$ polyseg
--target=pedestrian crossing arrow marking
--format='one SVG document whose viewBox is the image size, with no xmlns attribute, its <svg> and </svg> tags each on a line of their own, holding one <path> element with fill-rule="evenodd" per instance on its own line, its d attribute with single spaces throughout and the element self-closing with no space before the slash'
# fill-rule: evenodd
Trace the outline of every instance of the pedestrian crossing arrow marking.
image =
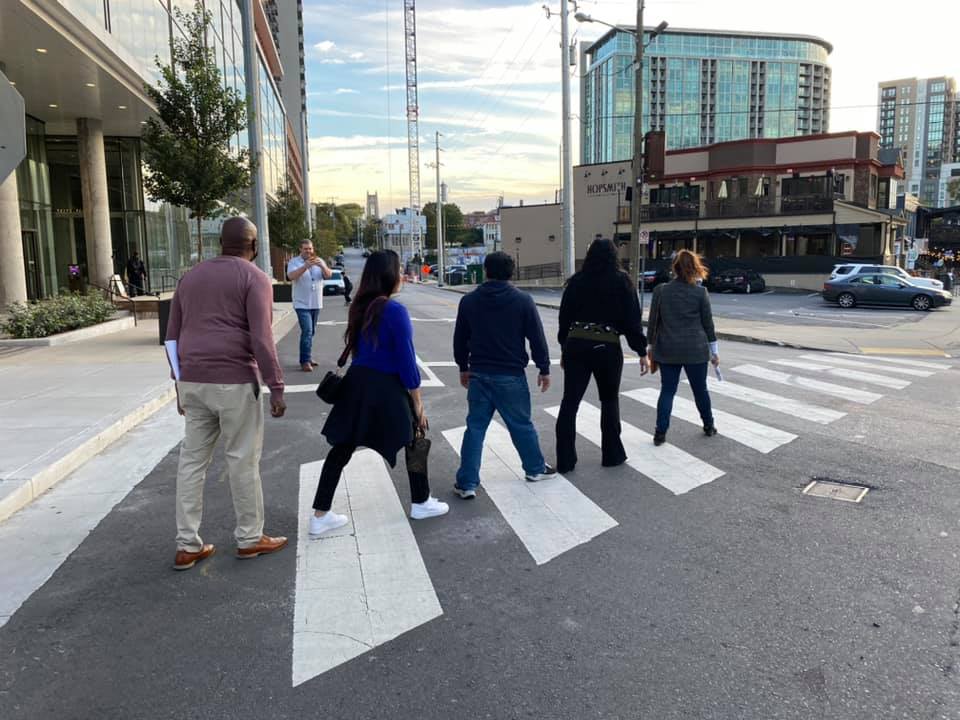
<svg viewBox="0 0 960 720">
<path fill-rule="evenodd" d="M 344 472 L 332 510 L 347 515 L 349 524 L 317 539 L 309 536 L 309 519 L 322 461 L 300 465 L 299 519 L 292 662 L 292 685 L 299 685 L 443 614 L 443 612 L 387 467 L 381 457 L 371 449 L 356 452 Z"/>
</svg>

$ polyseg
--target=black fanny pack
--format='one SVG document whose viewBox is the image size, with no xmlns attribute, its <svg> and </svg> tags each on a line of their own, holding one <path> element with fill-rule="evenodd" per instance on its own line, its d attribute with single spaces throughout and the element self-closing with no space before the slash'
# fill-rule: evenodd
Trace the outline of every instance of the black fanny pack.
<svg viewBox="0 0 960 720">
<path fill-rule="evenodd" d="M 571 324 L 568 334 L 568 338 L 581 339 L 596 342 L 614 343 L 619 344 L 620 340 L 620 333 L 612 326 L 596 323 L 580 322 L 578 321 Z"/>
</svg>

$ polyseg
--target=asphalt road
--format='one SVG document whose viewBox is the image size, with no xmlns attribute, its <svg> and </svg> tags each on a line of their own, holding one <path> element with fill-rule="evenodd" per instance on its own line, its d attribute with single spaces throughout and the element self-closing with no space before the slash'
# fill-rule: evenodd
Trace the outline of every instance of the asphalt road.
<svg viewBox="0 0 960 720">
<path fill-rule="evenodd" d="M 834 303 L 825 302 L 818 292 L 805 293 L 771 289 L 764 292 L 751 294 L 731 293 L 711 293 L 711 306 L 715 317 L 779 323 L 785 325 L 808 325 L 850 328 L 883 329 L 921 321 L 926 315 L 910 308 L 888 307 L 860 307 L 844 310 Z M 536 298 L 551 302 L 559 302 L 561 291 L 554 289 L 535 289 L 530 291 Z M 957 312 L 952 306 L 931 311 L 941 313 Z M 650 297 L 648 292 L 646 299 L 648 306 Z"/>
<path fill-rule="evenodd" d="M 450 493 L 458 455 L 441 432 L 464 425 L 465 395 L 448 363 L 457 297 L 432 288 L 406 288 L 400 296 L 414 319 L 417 351 L 437 382 L 423 390 L 432 429 L 431 480 L 435 495 L 452 503 L 449 516 L 410 524 L 443 615 L 298 685 L 291 684 L 300 465 L 324 458 L 328 447 L 319 433 L 327 410 L 310 392 L 290 392 L 286 417 L 267 421 L 263 467 L 268 532 L 288 534 L 294 545 L 278 555 L 241 563 L 231 556 L 232 510 L 220 452 L 208 472 L 204 534 L 219 553 L 191 572 L 172 573 L 176 448 L 152 469 L 0 629 L 0 715 L 4 720 L 186 718 L 506 718 L 797 719 L 960 718 L 960 672 L 959 461 L 954 442 L 960 414 L 960 368 L 931 369 L 928 376 L 876 371 L 868 382 L 781 366 L 773 361 L 804 362 L 799 351 L 729 343 L 720 345 L 726 382 L 844 414 L 826 424 L 715 393 L 714 404 L 734 417 L 717 420 L 721 435 L 707 440 L 695 425 L 675 418 L 668 437 L 673 447 L 721 473 L 680 495 L 631 467 L 601 469 L 599 448 L 579 438 L 580 464 L 567 480 L 618 524 L 540 565 L 535 562 L 509 509 L 486 492 L 466 503 Z M 324 311 L 315 354 L 323 371 L 339 353 L 345 310 L 332 301 Z M 748 420 L 797 437 L 763 453 L 729 437 L 735 421 Z M 801 494 L 811 478 L 823 476 L 871 488 L 859 505 Z M 843 386 L 859 402 L 750 375 L 748 365 Z M 558 387 L 534 396 L 534 416 L 547 457 L 554 455 L 553 420 L 544 410 L 560 402 Z M 279 345 L 289 384 L 308 386 L 319 378 L 297 371 L 297 331 Z M 625 397 L 622 419 L 647 434 L 653 431 L 653 409 Z M 625 371 L 623 390 L 655 390 L 658 383 L 631 365 Z M 404 507 L 409 497 L 401 463 L 390 473 Z M 646 444 L 631 446 L 631 457 L 654 457 L 653 475 L 664 467 Z M 556 312 L 540 311 L 555 354 Z M 878 387 L 877 377 L 907 380 L 910 387 Z M 696 465 L 688 460 L 681 475 L 693 478 Z M 334 592 L 323 607 L 338 614 Z M 134 439 L 124 453 L 141 453 Z M 598 405 L 592 388 L 585 401 Z"/>
</svg>

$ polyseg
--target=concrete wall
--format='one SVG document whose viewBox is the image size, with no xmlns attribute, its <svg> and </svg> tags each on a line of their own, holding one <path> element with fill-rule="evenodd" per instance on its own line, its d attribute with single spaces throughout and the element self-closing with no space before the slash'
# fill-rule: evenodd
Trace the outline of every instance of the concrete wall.
<svg viewBox="0 0 960 720">
<path fill-rule="evenodd" d="M 501 207 L 501 244 L 503 251 L 514 257 L 520 267 L 557 263 L 561 261 L 561 206 L 557 204 Z"/>
</svg>

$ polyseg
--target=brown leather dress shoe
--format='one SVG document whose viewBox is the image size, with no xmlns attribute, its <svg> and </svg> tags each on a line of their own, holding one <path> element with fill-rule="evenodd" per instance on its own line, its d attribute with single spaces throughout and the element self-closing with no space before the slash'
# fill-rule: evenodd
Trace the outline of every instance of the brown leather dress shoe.
<svg viewBox="0 0 960 720">
<path fill-rule="evenodd" d="M 303 363 L 301 366 L 301 370 L 305 372 L 312 372 L 314 368 L 312 364 L 310 363 Z"/>
<path fill-rule="evenodd" d="M 192 552 L 184 550 L 178 550 L 176 554 L 173 569 L 180 571 L 190 569 L 198 562 L 214 554 L 215 550 L 215 546 L 211 544 L 204 544 L 199 552 Z"/>
<path fill-rule="evenodd" d="M 267 554 L 279 551 L 287 545 L 288 539 L 282 536 L 274 537 L 263 535 L 255 546 L 237 549 L 237 557 L 243 559 L 253 558 L 263 554 Z"/>
</svg>

